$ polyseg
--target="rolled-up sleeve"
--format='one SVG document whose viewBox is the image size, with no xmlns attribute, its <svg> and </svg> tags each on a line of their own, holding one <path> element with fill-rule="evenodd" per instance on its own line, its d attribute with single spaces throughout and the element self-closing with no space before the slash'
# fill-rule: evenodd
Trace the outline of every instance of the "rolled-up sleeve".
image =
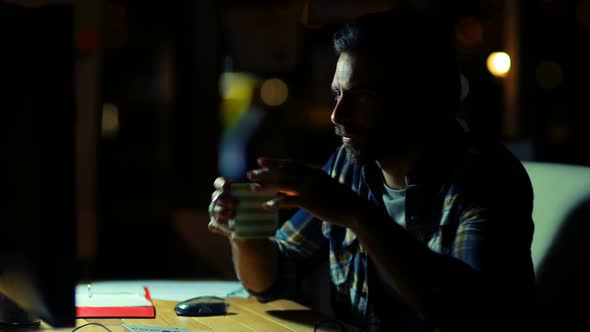
<svg viewBox="0 0 590 332">
<path fill-rule="evenodd" d="M 259 301 L 266 302 L 282 298 L 294 298 L 298 291 L 303 277 L 311 266 L 325 254 L 326 259 L 327 257 L 328 241 L 324 236 L 321 230 L 321 226 L 322 222 L 304 210 L 300 210 L 295 213 L 293 217 L 284 223 L 282 227 L 277 231 L 275 237 L 271 238 L 279 254 L 279 270 L 278 277 L 274 285 L 268 290 L 261 293 L 250 292 L 256 296 Z"/>
<path fill-rule="evenodd" d="M 266 302 L 282 298 L 292 298 L 297 294 L 301 282 L 308 269 L 312 267 L 315 263 L 324 258 L 328 258 L 329 241 L 324 235 L 322 231 L 322 221 L 303 209 L 300 209 L 278 229 L 274 237 L 270 238 L 278 251 L 279 255 L 279 271 L 277 280 L 271 288 L 262 292 L 256 292 L 250 291 L 259 301 Z M 323 169 L 326 173 L 331 174 L 335 163 L 334 161 L 338 152 L 337 150 L 323 167 Z"/>
</svg>

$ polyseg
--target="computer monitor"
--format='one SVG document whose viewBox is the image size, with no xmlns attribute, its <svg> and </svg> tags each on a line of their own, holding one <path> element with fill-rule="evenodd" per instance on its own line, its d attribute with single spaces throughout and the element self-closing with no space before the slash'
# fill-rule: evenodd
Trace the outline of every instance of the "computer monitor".
<svg viewBox="0 0 590 332">
<path fill-rule="evenodd" d="M 36 8 L 27 8 L 0 3 L 0 26 L 2 45 L 0 59 L 2 95 L 0 104 L 0 324 L 23 325 L 35 323 L 40 319 L 54 327 L 74 326 L 75 321 L 75 285 L 77 278 L 75 230 L 74 117 L 75 112 L 74 89 L 74 54 L 73 12 L 71 6 L 52 6 Z"/>
</svg>

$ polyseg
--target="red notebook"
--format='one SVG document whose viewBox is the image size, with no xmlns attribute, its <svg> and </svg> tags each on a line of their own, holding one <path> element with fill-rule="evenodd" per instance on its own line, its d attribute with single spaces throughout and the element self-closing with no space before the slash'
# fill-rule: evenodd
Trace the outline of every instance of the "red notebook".
<svg viewBox="0 0 590 332">
<path fill-rule="evenodd" d="M 148 288 L 128 290 L 124 290 L 118 289 L 114 290 L 102 289 L 96 289 L 96 291 L 90 291 L 90 286 L 88 292 L 82 292 L 78 291 L 76 297 L 76 318 L 106 317 L 113 318 L 125 317 L 146 318 L 155 318 L 155 308 Z"/>
</svg>

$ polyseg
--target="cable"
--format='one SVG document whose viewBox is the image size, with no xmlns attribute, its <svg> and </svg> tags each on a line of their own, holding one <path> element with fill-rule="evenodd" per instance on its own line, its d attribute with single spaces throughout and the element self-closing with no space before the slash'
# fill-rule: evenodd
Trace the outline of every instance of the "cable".
<svg viewBox="0 0 590 332">
<path fill-rule="evenodd" d="M 95 325 L 103 327 L 103 328 L 109 332 L 114 332 L 104 325 L 100 323 L 96 323 L 92 322 L 91 323 L 87 323 L 77 327 L 72 330 L 72 332 L 74 332 L 84 327 L 91 325 Z"/>
</svg>

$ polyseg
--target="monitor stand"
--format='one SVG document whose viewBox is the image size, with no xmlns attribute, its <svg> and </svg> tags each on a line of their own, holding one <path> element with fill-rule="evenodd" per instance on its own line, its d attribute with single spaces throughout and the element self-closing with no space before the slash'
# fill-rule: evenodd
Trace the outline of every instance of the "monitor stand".
<svg viewBox="0 0 590 332">
<path fill-rule="evenodd" d="M 2 294 L 0 292 L 0 326 L 27 327 L 36 327 L 40 326 L 40 320 L 21 308 L 12 301 Z"/>
</svg>

